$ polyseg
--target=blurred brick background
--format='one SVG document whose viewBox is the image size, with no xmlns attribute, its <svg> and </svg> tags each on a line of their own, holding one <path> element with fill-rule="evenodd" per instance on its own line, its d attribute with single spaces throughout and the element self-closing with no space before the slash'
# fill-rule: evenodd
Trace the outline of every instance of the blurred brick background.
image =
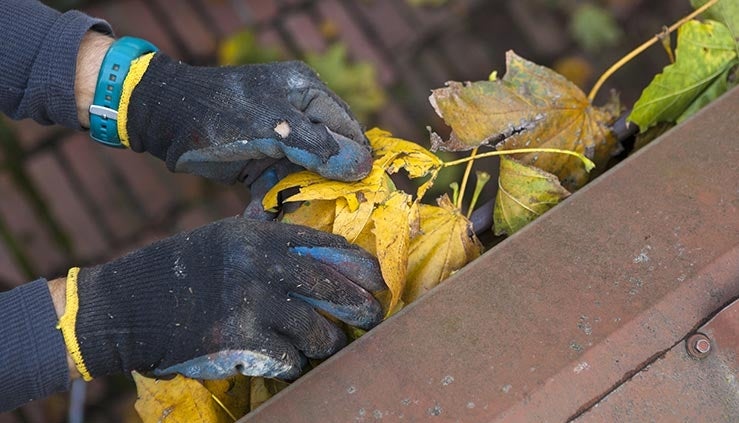
<svg viewBox="0 0 739 423">
<path fill-rule="evenodd" d="M 118 35 L 133 35 L 151 40 L 166 53 L 195 65 L 215 64 L 218 41 L 244 28 L 250 28 L 262 44 L 281 49 L 287 57 L 301 58 L 308 52 L 327 49 L 325 24 L 332 25 L 352 58 L 373 63 L 390 100 L 367 126 L 378 125 L 408 139 L 426 143 L 428 125 L 443 133 L 445 128 L 427 103 L 429 91 L 449 80 L 484 80 L 494 68 L 503 74 L 505 50 L 514 49 L 520 55 L 547 66 L 566 56 L 583 57 L 597 72 L 585 81 L 589 87 L 595 76 L 623 54 L 689 11 L 689 0 L 614 0 L 598 2 L 609 10 L 626 33 L 621 42 L 612 49 L 595 53 L 582 52 L 567 32 L 566 8 L 578 1 L 516 0 L 502 1 L 450 0 L 442 7 L 416 7 L 403 0 L 157 0 L 85 1 L 66 0 L 50 2 L 59 8 L 76 7 L 110 22 Z M 94 144 L 85 133 L 74 133 L 55 127 L 44 127 L 30 121 L 12 122 L 2 117 L 0 125 L 0 291 L 41 276 L 51 278 L 63 275 L 70 266 L 98 263 L 165 236 L 241 212 L 248 195 L 244 187 L 216 185 L 192 176 L 171 174 L 156 158 Z M 87 421 L 131 421 L 133 394 L 126 379 L 94 382 L 88 393 Z M 625 105 L 630 105 L 649 80 L 667 61 L 658 46 L 617 74 L 606 88 L 618 87 Z M 67 396 L 61 395 L 0 416 L 0 422 L 64 422 Z M 564 7 L 552 8 L 551 3 L 563 3 Z M 604 99 L 608 89 L 604 89 L 598 99 Z"/>
</svg>

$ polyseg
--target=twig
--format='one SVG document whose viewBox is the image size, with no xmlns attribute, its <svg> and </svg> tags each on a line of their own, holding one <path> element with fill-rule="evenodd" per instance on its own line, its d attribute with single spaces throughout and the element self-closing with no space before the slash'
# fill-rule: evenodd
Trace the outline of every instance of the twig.
<svg viewBox="0 0 739 423">
<path fill-rule="evenodd" d="M 595 84 L 588 95 L 588 99 L 592 102 L 603 84 L 610 76 L 635 57 L 658 41 L 664 36 L 664 32 L 661 32 L 650 39 L 633 50 L 614 64 L 604 72 Z M 666 29 L 668 34 L 672 32 L 681 26 L 686 22 L 694 18 L 718 2 L 718 0 L 709 0 L 705 4 L 688 15 L 684 17 Z"/>
<path fill-rule="evenodd" d="M 588 172 L 594 168 L 595 164 L 589 159 L 582 154 L 574 151 L 564 150 L 552 148 L 525 148 L 521 149 L 501 150 L 492 151 L 456 160 L 448 162 L 444 162 L 443 167 L 448 167 L 457 165 L 468 162 L 475 159 L 497 156 L 531 153 L 555 153 L 571 155 L 580 159 L 584 163 L 585 167 Z"/>
</svg>

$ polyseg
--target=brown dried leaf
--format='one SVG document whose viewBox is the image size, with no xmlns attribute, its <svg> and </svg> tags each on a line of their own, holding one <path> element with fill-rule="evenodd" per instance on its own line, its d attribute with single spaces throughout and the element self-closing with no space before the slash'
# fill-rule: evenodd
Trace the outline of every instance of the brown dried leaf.
<svg viewBox="0 0 739 423">
<path fill-rule="evenodd" d="M 503 78 L 493 81 L 480 81 L 464 84 L 451 81 L 447 87 L 435 90 L 429 99 L 437 112 L 453 130 L 449 142 L 440 142 L 438 136 L 432 137 L 433 147 L 453 151 L 467 150 L 486 144 L 492 145 L 499 149 L 533 148 L 538 147 L 576 151 L 593 160 L 598 167 L 604 167 L 613 153 L 617 150 L 617 142 L 607 127 L 616 117 L 614 111 L 609 108 L 600 108 L 592 106 L 582 91 L 556 72 L 528 61 L 509 51 L 507 55 L 507 72 Z M 587 182 L 588 174 L 576 157 L 556 153 L 530 153 L 516 156 L 523 163 L 534 165 L 557 176 L 565 187 L 576 190 Z"/>
</svg>

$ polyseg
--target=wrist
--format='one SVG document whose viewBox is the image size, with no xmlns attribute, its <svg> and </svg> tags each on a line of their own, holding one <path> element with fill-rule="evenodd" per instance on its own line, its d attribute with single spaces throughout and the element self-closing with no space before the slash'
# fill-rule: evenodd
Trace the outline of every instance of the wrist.
<svg viewBox="0 0 739 423">
<path fill-rule="evenodd" d="M 47 285 L 49 289 L 54 307 L 58 318 L 60 319 L 64 314 L 66 303 L 66 278 L 58 278 L 48 282 Z M 70 378 L 75 379 L 80 378 L 81 376 L 68 350 L 66 351 L 67 365 L 69 370 Z"/>
<path fill-rule="evenodd" d="M 77 60 L 75 80 L 75 96 L 79 123 L 84 128 L 90 128 L 89 108 L 92 103 L 97 83 L 99 72 L 105 55 L 114 39 L 109 36 L 93 31 L 88 31 L 84 36 L 81 42 L 78 53 Z"/>
</svg>

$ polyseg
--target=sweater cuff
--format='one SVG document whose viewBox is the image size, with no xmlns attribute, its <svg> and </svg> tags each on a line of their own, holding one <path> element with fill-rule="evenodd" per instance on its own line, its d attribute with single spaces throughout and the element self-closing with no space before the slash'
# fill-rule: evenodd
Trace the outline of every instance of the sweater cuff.
<svg viewBox="0 0 739 423">
<path fill-rule="evenodd" d="M 67 390 L 70 383 L 65 344 L 60 331 L 56 329 L 58 319 L 45 278 L 40 279 L 0 294 L 0 366 L 0 412 L 11 410 L 27 402 L 45 397 L 57 392 Z"/>
<path fill-rule="evenodd" d="M 76 129 L 82 129 L 79 123 L 74 92 L 77 56 L 82 38 L 87 31 L 91 29 L 105 34 L 112 34 L 112 30 L 108 23 L 103 20 L 93 18 L 81 12 L 74 10 L 58 15 L 51 25 L 35 59 L 27 87 L 35 87 L 28 99 L 31 103 L 28 109 L 36 113 L 30 117 L 39 122 L 48 124 L 53 123 Z"/>
</svg>

